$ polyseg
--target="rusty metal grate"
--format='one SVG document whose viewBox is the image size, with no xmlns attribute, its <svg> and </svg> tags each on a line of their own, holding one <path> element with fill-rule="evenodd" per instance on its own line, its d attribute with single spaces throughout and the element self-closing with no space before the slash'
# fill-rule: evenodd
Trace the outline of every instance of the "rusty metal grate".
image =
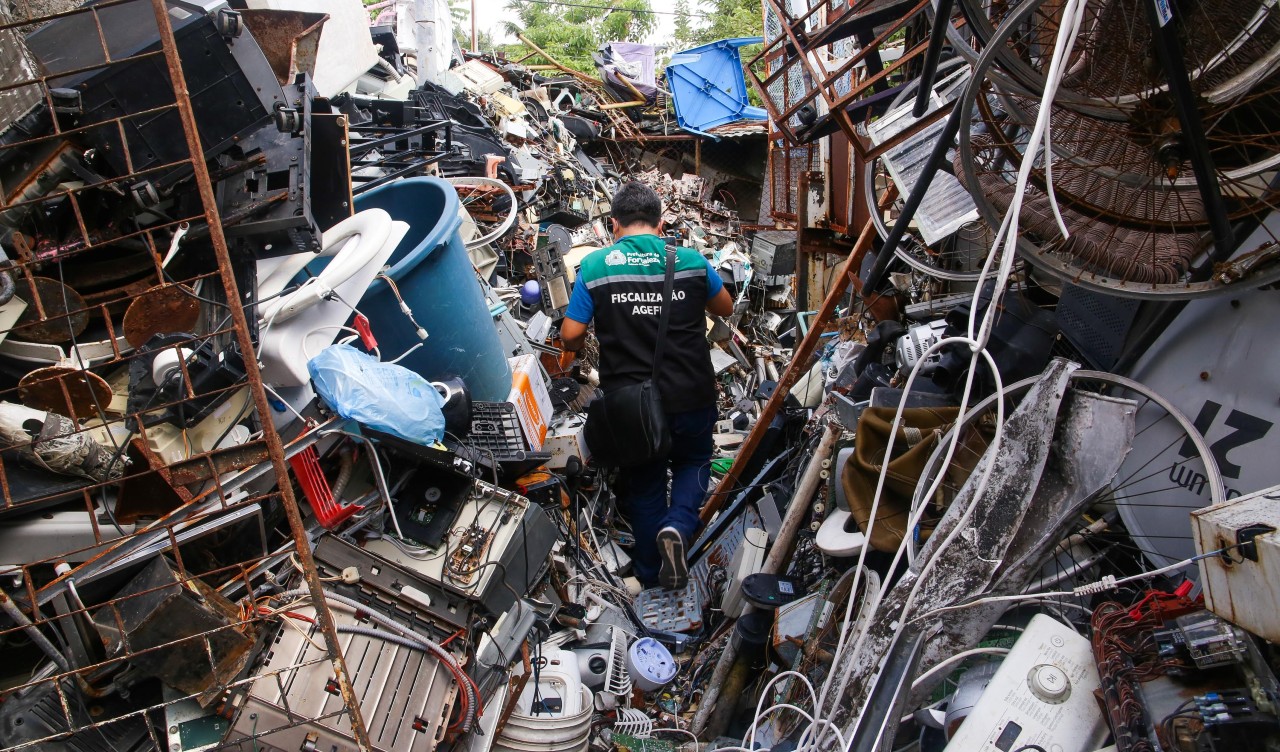
<svg viewBox="0 0 1280 752">
<path fill-rule="evenodd" d="M 195 66 L 184 71 L 178 47 L 205 33 L 211 45 L 235 33 L 236 15 L 209 17 L 193 30 L 195 10 L 160 0 L 114 0 L 39 15 L 50 4 L 16 1 L 0 8 L 0 191 L 0 245 L 6 253 L 0 297 L 11 289 L 13 299 L 0 308 L 0 535 L 23 544 L 0 553 L 4 582 L 0 635 L 7 666 L 0 674 L 0 750 L 36 749 L 60 739 L 78 749 L 170 749 L 166 731 L 182 717 L 218 730 L 226 692 L 251 682 L 244 668 L 256 649 L 280 628 L 279 617 L 260 605 L 263 596 L 291 585 L 309 590 L 311 604 L 325 604 L 285 459 L 318 439 L 314 430 L 284 444 L 255 362 L 251 289 L 228 245 L 226 228 L 253 216 L 221 216 L 214 185 L 227 174 L 254 166 L 205 159 L 237 134 L 217 132 L 217 122 L 198 133 L 193 97 L 226 81 L 201 81 Z M 370 746 L 327 608 L 320 607 L 309 664 L 322 664 L 340 701 L 330 715 L 344 717 L 361 749 Z M 146 70 L 144 105 L 90 110 L 96 81 L 128 82 Z M 52 42 L 39 57 L 18 42 L 75 26 L 80 42 L 96 56 L 60 55 Z M 269 98 L 233 100 L 255 127 L 275 116 Z M 314 720 L 294 714 L 285 723 L 294 726 Z"/>
</svg>

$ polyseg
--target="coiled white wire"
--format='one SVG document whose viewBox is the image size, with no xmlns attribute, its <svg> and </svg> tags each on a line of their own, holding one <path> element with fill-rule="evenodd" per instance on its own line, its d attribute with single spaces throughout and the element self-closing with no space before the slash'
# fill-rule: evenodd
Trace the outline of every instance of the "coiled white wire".
<svg viewBox="0 0 1280 752">
<path fill-rule="evenodd" d="M 1000 452 L 1005 423 L 1004 385 L 994 360 L 986 347 L 1013 270 L 1020 227 L 1019 215 L 1032 169 L 1043 150 L 1048 194 L 1060 231 L 1068 235 L 1053 192 L 1051 140 L 1049 118 L 1051 106 L 1065 72 L 1065 61 L 1070 56 L 1083 20 L 1087 0 L 1068 0 L 1062 13 L 1068 22 L 1060 27 L 1039 113 L 1020 167 L 1012 201 L 988 254 L 975 287 L 966 336 L 945 338 L 930 346 L 910 371 L 883 456 L 891 457 L 904 408 L 922 365 L 941 348 L 961 344 L 968 345 L 972 354 L 960 402 L 960 413 L 967 411 L 978 366 L 985 365 L 991 374 L 1000 398 L 995 400 L 997 416 L 995 432 L 987 453 L 993 458 Z M 743 747 L 742 752 L 754 746 L 757 727 L 770 713 L 786 709 L 797 713 L 808 722 L 798 741 L 797 750 L 830 749 L 829 740 L 839 744 L 838 749 L 847 751 L 857 738 L 857 719 L 847 737 L 822 714 L 834 687 L 836 697 L 843 695 L 852 670 L 839 671 L 841 657 L 849 650 L 853 605 L 870 546 L 864 546 L 860 554 L 831 668 L 816 698 L 811 683 L 795 672 L 782 672 L 765 686 Z M 811 715 L 797 707 L 783 703 L 760 709 L 769 689 L 779 678 L 799 675 L 809 692 L 815 712 Z M 976 505 L 971 502 L 946 538 L 934 550 L 933 555 L 920 571 L 904 605 L 902 616 L 910 614 L 921 587 L 944 552 L 965 528 Z M 865 533 L 870 538 L 888 474 L 888 460 L 882 462 Z M 995 463 L 986 462 L 971 500 L 983 497 Z M 950 465 L 959 444 L 961 431 L 953 431 L 941 469 Z M 978 317 L 985 282 L 994 276 L 991 298 L 983 315 Z M 887 580 L 881 589 L 881 596 L 862 623 L 869 623 L 893 584 Z M 894 572 L 909 544 L 909 535 L 904 537 L 889 568 Z M 923 505 L 911 514 L 906 530 L 914 530 L 925 510 Z M 939 471 L 924 499 L 933 497 L 946 474 Z M 906 626 L 907 619 L 899 619 L 892 639 L 895 643 Z M 852 646 L 856 655 L 866 636 L 865 630 Z"/>
</svg>

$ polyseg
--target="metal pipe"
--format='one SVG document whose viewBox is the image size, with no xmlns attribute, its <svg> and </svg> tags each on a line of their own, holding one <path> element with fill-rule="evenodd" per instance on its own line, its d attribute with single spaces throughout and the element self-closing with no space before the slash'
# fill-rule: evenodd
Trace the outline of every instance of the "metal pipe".
<svg viewBox="0 0 1280 752">
<path fill-rule="evenodd" d="M 954 0 L 937 0 L 937 6 L 934 11 L 934 17 L 919 81 L 917 96 L 912 113 L 913 117 L 920 118 L 925 114 L 936 75 L 941 52 L 944 45 L 946 29 L 949 24 Z"/>
<path fill-rule="evenodd" d="M 734 461 L 711 495 L 700 513 L 701 522 L 706 523 L 720 510 L 738 483 L 741 473 L 758 447 L 792 387 L 809 368 L 809 360 L 821 338 L 822 331 L 848 287 L 862 257 L 871 244 L 875 231 L 873 222 L 868 220 L 840 270 L 811 324 L 811 328 L 797 347 L 791 360 L 752 429 L 737 454 Z M 892 200 L 893 191 L 887 191 L 885 197 L 886 202 Z"/>
<path fill-rule="evenodd" d="M 737 700 L 747 687 L 749 681 L 752 677 L 751 662 L 746 656 L 740 655 L 734 646 L 734 640 L 732 635 L 724 650 L 733 656 L 724 680 L 708 687 L 707 693 L 732 699 L 709 706 L 706 702 L 706 694 L 699 708 L 700 715 L 704 707 L 710 708 L 710 717 L 705 726 L 705 736 L 715 739 L 724 733 L 738 704 Z M 692 733 L 700 734 L 696 716 Z"/>
<path fill-rule="evenodd" d="M 807 464 L 780 526 L 779 530 L 761 570 L 765 574 L 776 574 L 789 557 L 794 540 L 810 507 L 808 501 L 816 491 L 821 479 L 823 461 L 831 453 L 839 433 L 834 424 L 827 424 L 818 446 Z M 692 733 L 700 736 L 704 730 L 719 732 L 715 727 L 724 723 L 711 723 L 713 713 L 723 689 L 730 686 L 730 679 L 737 660 L 737 650 L 731 638 L 720 655 L 691 725 Z M 743 615 L 755 609 L 748 604 L 744 609 Z M 718 722 L 722 718 L 727 721 L 722 712 L 715 714 Z"/>
<path fill-rule="evenodd" d="M 825 428 L 820 443 L 806 466 L 799 483 L 785 514 L 776 537 L 761 571 L 766 574 L 777 574 L 790 556 L 792 545 L 809 508 L 808 500 L 813 496 L 822 480 L 823 461 L 829 456 L 840 433 L 834 423 L 828 423 Z"/>
<path fill-rule="evenodd" d="M 176 46 L 166 0 L 152 0 L 153 10 L 179 113 L 205 218 L 240 350 L 247 355 L 243 359 L 248 384 L 258 415 L 266 417 L 271 413 L 257 361 L 251 355 L 255 350 L 237 282 L 201 142 L 180 57 Z M 340 643 L 333 618 L 326 605 L 325 596 L 310 546 L 310 541 L 289 478 L 282 440 L 269 420 L 264 420 L 263 433 L 274 473 L 279 480 L 281 504 L 285 511 L 307 586 L 317 610 L 316 618 L 324 635 L 326 648 L 342 698 L 347 710 L 356 746 L 363 751 L 373 749 L 361 711 L 359 701 L 339 647 Z"/>
<path fill-rule="evenodd" d="M 694 715 L 694 720 L 690 725 L 690 730 L 696 737 L 700 738 L 707 726 L 721 694 L 721 690 L 728 682 L 728 677 L 737 661 L 737 646 L 733 645 L 733 637 L 724 644 L 724 648 L 716 661 L 716 670 L 712 670 L 712 678 L 707 680 L 707 691 L 703 692 L 703 697 L 698 703 L 698 711 Z"/>
<path fill-rule="evenodd" d="M 63 672 L 69 672 L 71 668 L 66 658 L 39 630 L 4 592 L 0 589 L 0 609 L 6 613 L 59 668 Z"/>
</svg>

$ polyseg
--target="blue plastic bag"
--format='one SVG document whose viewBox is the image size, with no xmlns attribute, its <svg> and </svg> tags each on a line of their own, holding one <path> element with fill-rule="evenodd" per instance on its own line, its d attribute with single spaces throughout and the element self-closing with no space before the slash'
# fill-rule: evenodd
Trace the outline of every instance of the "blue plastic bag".
<svg viewBox="0 0 1280 752">
<path fill-rule="evenodd" d="M 445 432 L 445 420 L 442 410 L 443 398 L 431 384 L 415 372 L 395 364 L 383 362 L 348 345 L 328 346 L 308 362 L 308 371 L 318 395 L 340 416 L 418 444 L 430 445 L 440 440 Z"/>
</svg>

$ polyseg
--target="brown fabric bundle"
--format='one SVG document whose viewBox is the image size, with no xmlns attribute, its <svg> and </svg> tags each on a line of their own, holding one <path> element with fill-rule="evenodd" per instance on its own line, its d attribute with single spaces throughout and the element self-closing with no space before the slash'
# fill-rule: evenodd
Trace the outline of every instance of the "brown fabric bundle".
<svg viewBox="0 0 1280 752">
<path fill-rule="evenodd" d="M 874 528 L 871 532 L 870 543 L 875 550 L 892 553 L 897 550 L 907 532 L 911 501 L 918 481 L 929 458 L 958 417 L 959 409 L 952 408 L 906 408 L 897 435 Z M 866 530 L 886 448 L 896 411 L 895 407 L 869 407 L 861 414 L 856 430 L 854 455 L 844 468 L 841 479 L 852 516 L 861 530 Z M 921 541 L 928 538 L 954 492 L 964 483 L 989 443 L 992 433 L 982 420 L 975 427 L 965 431 L 938 498 L 927 501 L 929 508 L 921 520 Z"/>
</svg>

